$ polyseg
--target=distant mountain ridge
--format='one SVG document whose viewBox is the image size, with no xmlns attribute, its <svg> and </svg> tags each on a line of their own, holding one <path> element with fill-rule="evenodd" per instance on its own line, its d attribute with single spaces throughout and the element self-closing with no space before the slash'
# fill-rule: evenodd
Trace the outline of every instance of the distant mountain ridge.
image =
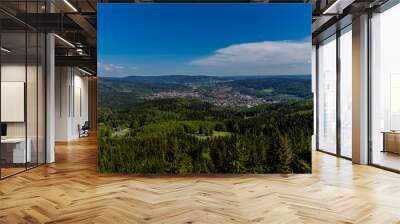
<svg viewBox="0 0 400 224">
<path fill-rule="evenodd" d="M 249 76 L 222 76 L 200 75 L 155 75 L 153 76 L 137 76 L 115 77 L 101 77 L 101 79 L 116 80 L 122 80 L 138 82 L 149 83 L 189 83 L 210 82 L 217 82 L 230 81 L 241 80 L 264 79 L 311 79 L 311 75 L 271 75 Z"/>
</svg>

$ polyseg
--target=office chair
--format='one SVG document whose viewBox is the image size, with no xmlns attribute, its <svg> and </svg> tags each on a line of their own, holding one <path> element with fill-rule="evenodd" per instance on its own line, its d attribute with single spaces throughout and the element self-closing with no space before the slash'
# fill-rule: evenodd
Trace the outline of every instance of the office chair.
<svg viewBox="0 0 400 224">
<path fill-rule="evenodd" d="M 79 132 L 79 138 L 84 137 L 85 137 L 89 136 L 89 132 L 90 128 L 89 121 L 85 121 L 84 125 L 81 128 L 79 124 L 78 126 Z"/>
</svg>

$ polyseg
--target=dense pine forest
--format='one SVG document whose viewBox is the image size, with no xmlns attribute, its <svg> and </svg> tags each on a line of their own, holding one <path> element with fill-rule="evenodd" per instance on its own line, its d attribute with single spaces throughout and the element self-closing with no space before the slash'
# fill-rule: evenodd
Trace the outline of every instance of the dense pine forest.
<svg viewBox="0 0 400 224">
<path fill-rule="evenodd" d="M 313 120 L 313 103 L 311 97 L 311 82 L 308 76 L 261 77 L 157 76 L 155 77 L 128 77 L 121 79 L 115 79 L 99 78 L 98 133 L 98 168 L 100 172 L 178 174 L 209 173 L 311 173 L 311 140 Z"/>
</svg>

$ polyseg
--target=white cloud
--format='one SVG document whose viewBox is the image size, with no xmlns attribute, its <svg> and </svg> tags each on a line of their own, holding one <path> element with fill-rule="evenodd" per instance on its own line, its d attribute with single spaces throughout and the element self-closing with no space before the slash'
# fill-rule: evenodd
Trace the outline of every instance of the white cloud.
<svg viewBox="0 0 400 224">
<path fill-rule="evenodd" d="M 98 70 L 98 74 L 101 76 L 108 76 L 108 77 L 112 76 L 116 77 L 121 76 L 127 76 L 132 75 L 136 72 L 138 68 L 134 66 L 123 65 L 119 65 L 110 63 L 106 63 L 98 62 L 97 65 Z"/>
<path fill-rule="evenodd" d="M 223 70 L 232 72 L 236 71 L 242 73 L 247 73 L 251 74 L 255 73 L 260 74 L 260 73 L 301 74 L 308 71 L 310 66 L 311 48 L 311 43 L 308 39 L 304 41 L 268 41 L 236 44 L 223 48 L 217 49 L 212 55 L 192 61 L 191 64 L 199 66 L 204 68 L 211 69 Z"/>
<path fill-rule="evenodd" d="M 102 63 L 98 62 L 98 68 L 101 69 L 105 70 L 106 71 L 114 71 L 121 70 L 125 69 L 125 66 L 118 65 L 112 64 Z"/>
</svg>

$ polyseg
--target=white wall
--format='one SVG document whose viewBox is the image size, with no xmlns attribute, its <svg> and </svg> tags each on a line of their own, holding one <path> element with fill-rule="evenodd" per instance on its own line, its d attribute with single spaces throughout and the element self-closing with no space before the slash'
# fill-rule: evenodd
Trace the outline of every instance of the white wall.
<svg viewBox="0 0 400 224">
<path fill-rule="evenodd" d="M 55 118 L 55 141 L 68 141 L 69 126 L 68 122 L 69 112 L 69 105 L 68 101 L 70 100 L 68 95 L 70 82 L 69 68 L 65 67 L 56 67 L 55 72 L 55 114 L 54 112 Z"/>
<path fill-rule="evenodd" d="M 88 78 L 81 72 L 75 68 L 69 67 L 56 67 L 56 79 L 55 86 L 56 84 L 55 99 L 55 141 L 70 141 L 79 138 L 78 125 L 83 125 L 85 121 L 88 121 Z"/>
<path fill-rule="evenodd" d="M 74 82 L 73 81 L 74 89 L 74 93 L 73 91 L 74 96 L 72 96 L 74 100 L 73 104 L 74 106 L 72 109 L 72 114 L 71 127 L 72 125 L 71 135 L 75 137 L 79 137 L 78 126 L 79 125 L 83 126 L 82 125 L 86 122 L 84 121 L 88 121 L 88 79 L 86 76 L 82 76 L 82 72 L 77 75 L 76 74 L 77 69 L 76 71 L 75 69 Z"/>
</svg>

